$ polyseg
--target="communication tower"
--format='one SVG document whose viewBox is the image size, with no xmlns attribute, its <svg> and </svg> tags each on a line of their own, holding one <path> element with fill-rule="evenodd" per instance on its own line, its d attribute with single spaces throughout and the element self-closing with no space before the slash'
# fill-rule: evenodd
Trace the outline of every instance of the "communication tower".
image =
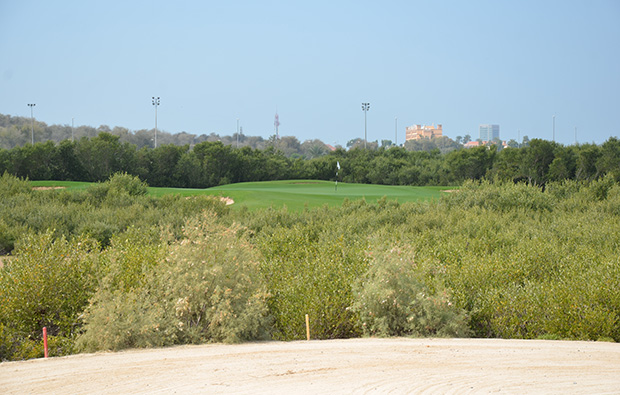
<svg viewBox="0 0 620 395">
<path fill-rule="evenodd" d="M 280 123 L 279 120 L 279 116 L 276 109 L 274 124 L 274 127 L 275 131 L 276 139 L 279 139 L 279 127 Z"/>
</svg>

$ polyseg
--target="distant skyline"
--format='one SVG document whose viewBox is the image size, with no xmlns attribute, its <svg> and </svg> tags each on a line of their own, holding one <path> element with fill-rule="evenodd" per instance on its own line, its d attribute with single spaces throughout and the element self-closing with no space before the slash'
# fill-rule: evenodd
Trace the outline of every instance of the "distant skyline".
<svg viewBox="0 0 620 395">
<path fill-rule="evenodd" d="M 620 0 L 564 1 L 384 1 L 323 1 L 303 2 L 269 1 L 108 1 L 104 2 L 21 0 L 0 0 L 0 114 L 30 117 L 29 103 L 35 103 L 34 118 L 47 124 L 103 125 L 128 127 L 131 131 L 155 128 L 155 111 L 151 97 L 161 97 L 157 117 L 158 130 L 174 133 L 233 135 L 237 130 L 237 118 L 246 135 L 268 137 L 274 134 L 274 115 L 279 113 L 279 136 L 292 135 L 302 141 L 316 138 L 333 145 L 364 137 L 364 115 L 360 103 L 370 103 L 367 119 L 368 141 L 394 140 L 397 118 L 399 144 L 405 140 L 405 127 L 417 124 L 443 124 L 443 135 L 478 137 L 480 124 L 500 124 L 502 139 L 553 139 L 553 115 L 556 141 L 572 145 L 576 127 L 578 143 L 602 143 L 612 136 L 620 136 Z"/>
</svg>

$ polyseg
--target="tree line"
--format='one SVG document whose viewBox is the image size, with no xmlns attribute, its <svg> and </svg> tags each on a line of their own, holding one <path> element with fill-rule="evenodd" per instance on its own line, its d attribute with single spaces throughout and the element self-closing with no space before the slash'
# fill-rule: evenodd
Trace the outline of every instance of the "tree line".
<svg viewBox="0 0 620 395">
<path fill-rule="evenodd" d="M 317 140 L 315 153 L 307 156 L 291 155 L 280 141 L 261 149 L 245 146 L 238 148 L 231 144 L 227 145 L 220 141 L 204 141 L 194 145 L 162 145 L 154 149 L 120 141 L 122 137 L 101 131 L 96 137 L 83 137 L 78 140 L 64 140 L 59 143 L 49 141 L 0 150 L 0 171 L 31 180 L 105 181 L 114 173 L 123 172 L 140 177 L 151 186 L 166 187 L 203 188 L 239 182 L 299 179 L 335 180 L 337 162 L 342 166 L 337 179 L 343 182 L 394 185 L 455 185 L 467 180 L 497 179 L 543 185 L 550 181 L 567 180 L 595 180 L 608 174 L 620 181 L 620 140 L 613 136 L 601 145 L 589 144 L 565 146 L 559 143 L 538 139 L 530 140 L 525 147 L 500 149 L 496 145 L 454 150 L 444 153 L 438 148 L 427 151 L 409 151 L 406 147 L 384 146 L 369 150 L 356 146 L 348 150 L 341 148 L 323 152 Z"/>
</svg>

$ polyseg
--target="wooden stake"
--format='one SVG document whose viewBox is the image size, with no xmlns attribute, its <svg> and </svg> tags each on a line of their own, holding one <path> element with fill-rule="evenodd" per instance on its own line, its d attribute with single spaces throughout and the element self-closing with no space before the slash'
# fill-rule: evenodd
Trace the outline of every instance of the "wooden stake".
<svg viewBox="0 0 620 395">
<path fill-rule="evenodd" d="M 45 327 L 43 327 L 43 334 L 44 352 L 44 358 L 48 358 L 48 353 L 47 334 L 47 328 Z"/>
<path fill-rule="evenodd" d="M 306 326 L 306 331 L 307 339 L 309 342 L 310 338 L 310 331 L 309 320 L 309 316 L 307 313 L 305 316 Z"/>
</svg>

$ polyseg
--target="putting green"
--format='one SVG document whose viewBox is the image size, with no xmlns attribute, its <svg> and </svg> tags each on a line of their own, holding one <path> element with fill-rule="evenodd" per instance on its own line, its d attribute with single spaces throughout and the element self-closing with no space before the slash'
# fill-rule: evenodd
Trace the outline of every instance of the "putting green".
<svg viewBox="0 0 620 395">
<path fill-rule="evenodd" d="M 322 206 L 326 204 L 330 206 L 340 206 L 346 198 L 353 200 L 365 199 L 368 203 L 373 203 L 385 196 L 389 200 L 395 200 L 400 203 L 410 201 L 430 200 L 439 198 L 442 190 L 449 189 L 445 187 L 421 187 L 356 184 L 338 183 L 337 189 L 334 182 L 306 180 L 287 180 L 285 181 L 256 182 L 233 184 L 206 189 L 204 193 L 230 198 L 235 201 L 234 207 L 246 206 L 250 209 L 273 207 L 277 208 L 285 206 L 292 210 Z"/>
</svg>

